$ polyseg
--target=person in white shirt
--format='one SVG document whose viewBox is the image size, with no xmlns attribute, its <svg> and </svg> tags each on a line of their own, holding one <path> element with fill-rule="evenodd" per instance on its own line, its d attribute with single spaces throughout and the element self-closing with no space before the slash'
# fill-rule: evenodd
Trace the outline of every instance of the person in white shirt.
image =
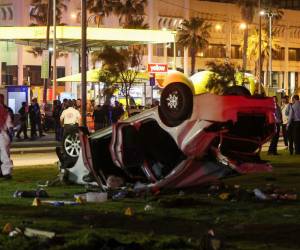
<svg viewBox="0 0 300 250">
<path fill-rule="evenodd" d="M 11 179 L 12 175 L 13 163 L 11 159 L 10 158 L 10 143 L 11 145 L 13 127 L 11 117 L 8 112 L 6 108 L 2 103 L 0 100 L 0 151 L 1 171 L 0 175 L 4 180 L 8 180 Z M 1 100 L 4 97 L 0 96 Z"/>
<path fill-rule="evenodd" d="M 67 107 L 62 113 L 60 117 L 60 121 L 64 130 L 63 135 L 64 139 L 69 133 L 75 132 L 73 131 L 77 130 L 79 123 L 80 125 L 81 116 L 78 110 L 76 110 L 73 106 L 72 100 L 67 102 Z"/>
</svg>

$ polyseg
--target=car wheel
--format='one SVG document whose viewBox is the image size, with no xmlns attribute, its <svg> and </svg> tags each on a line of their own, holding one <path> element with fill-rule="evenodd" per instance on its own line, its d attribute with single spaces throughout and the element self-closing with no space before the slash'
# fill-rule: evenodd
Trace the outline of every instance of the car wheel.
<svg viewBox="0 0 300 250">
<path fill-rule="evenodd" d="M 184 84 L 180 83 L 173 83 L 169 85 L 162 91 L 160 105 L 160 114 L 167 125 L 172 126 L 176 126 L 178 125 L 190 117 L 192 113 L 193 103 L 193 96 L 192 92 L 189 87 Z"/>
<path fill-rule="evenodd" d="M 73 158 L 78 158 L 80 151 L 80 143 L 79 134 L 77 133 L 70 133 L 65 137 L 63 142 L 64 148 L 64 150 L 67 156 Z"/>
</svg>

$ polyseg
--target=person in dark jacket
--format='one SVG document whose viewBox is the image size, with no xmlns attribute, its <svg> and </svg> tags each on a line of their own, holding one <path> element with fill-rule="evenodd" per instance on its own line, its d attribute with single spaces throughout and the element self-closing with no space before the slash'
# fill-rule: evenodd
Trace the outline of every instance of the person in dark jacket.
<svg viewBox="0 0 300 250">
<path fill-rule="evenodd" d="M 27 126 L 28 110 L 27 102 L 22 102 L 22 106 L 19 110 L 18 112 L 20 115 L 20 127 L 17 133 L 16 137 L 19 139 L 20 139 L 20 134 L 23 133 L 24 137 L 24 139 L 28 139 L 27 132 Z"/>
<path fill-rule="evenodd" d="M 124 113 L 124 109 L 122 104 L 117 101 L 115 101 L 115 105 L 112 110 L 112 123 L 116 123 Z"/>
<path fill-rule="evenodd" d="M 61 100 L 54 100 L 53 103 L 53 111 L 52 115 L 54 120 L 55 126 L 55 138 L 57 141 L 61 141 L 62 139 L 62 129 L 60 121 L 60 116 L 62 112 L 62 105 L 60 101 Z"/>
<path fill-rule="evenodd" d="M 94 129 L 95 131 L 103 128 L 106 127 L 107 121 L 106 113 L 105 112 L 105 108 L 104 110 L 103 106 L 97 105 L 94 110 L 93 114 L 94 122 Z"/>
<path fill-rule="evenodd" d="M 276 104 L 275 112 L 276 130 L 275 134 L 273 136 L 268 150 L 268 154 L 271 155 L 278 155 L 277 150 L 277 146 L 279 138 L 280 130 L 280 128 L 282 124 L 282 115 L 280 106 L 278 105 L 278 101 L 276 96 L 274 96 L 275 106 Z"/>
<path fill-rule="evenodd" d="M 34 139 L 36 135 L 37 137 L 36 129 L 38 128 L 40 137 L 44 136 L 42 129 L 41 118 L 41 114 L 40 107 L 37 101 L 37 98 L 33 98 L 32 101 L 31 105 L 29 107 L 29 114 L 31 129 L 31 139 Z"/>
</svg>

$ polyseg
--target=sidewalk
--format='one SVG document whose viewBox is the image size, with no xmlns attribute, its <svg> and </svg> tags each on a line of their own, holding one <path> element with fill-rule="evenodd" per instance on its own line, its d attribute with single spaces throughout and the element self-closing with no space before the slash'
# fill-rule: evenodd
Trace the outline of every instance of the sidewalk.
<svg viewBox="0 0 300 250">
<path fill-rule="evenodd" d="M 42 137 L 37 137 L 33 140 L 29 139 L 25 140 L 21 138 L 21 139 L 14 137 L 11 147 L 11 152 L 12 154 L 16 153 L 31 152 L 54 152 L 56 147 L 60 145 L 60 142 L 55 141 L 55 135 L 53 132 L 49 132 L 44 134 L 46 135 Z"/>
</svg>

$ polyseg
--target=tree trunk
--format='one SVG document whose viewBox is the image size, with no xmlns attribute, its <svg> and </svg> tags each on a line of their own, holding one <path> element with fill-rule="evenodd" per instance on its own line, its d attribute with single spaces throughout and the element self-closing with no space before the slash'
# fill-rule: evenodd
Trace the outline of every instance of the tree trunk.
<svg viewBox="0 0 300 250">
<path fill-rule="evenodd" d="M 196 57 L 196 50 L 195 48 L 191 48 L 191 74 L 192 76 L 195 72 Z"/>
<path fill-rule="evenodd" d="M 244 32 L 244 37 L 243 52 L 243 60 L 242 69 L 245 73 L 247 69 L 247 57 L 248 41 L 248 24 L 247 24 L 245 29 Z"/>
<path fill-rule="evenodd" d="M 265 89 L 267 97 L 269 94 L 269 86 L 270 88 L 269 83 L 269 70 L 268 72 L 269 66 L 269 60 L 267 60 L 266 67 L 266 72 L 265 70 L 266 74 L 266 82 L 265 87 L 267 89 Z"/>
</svg>

